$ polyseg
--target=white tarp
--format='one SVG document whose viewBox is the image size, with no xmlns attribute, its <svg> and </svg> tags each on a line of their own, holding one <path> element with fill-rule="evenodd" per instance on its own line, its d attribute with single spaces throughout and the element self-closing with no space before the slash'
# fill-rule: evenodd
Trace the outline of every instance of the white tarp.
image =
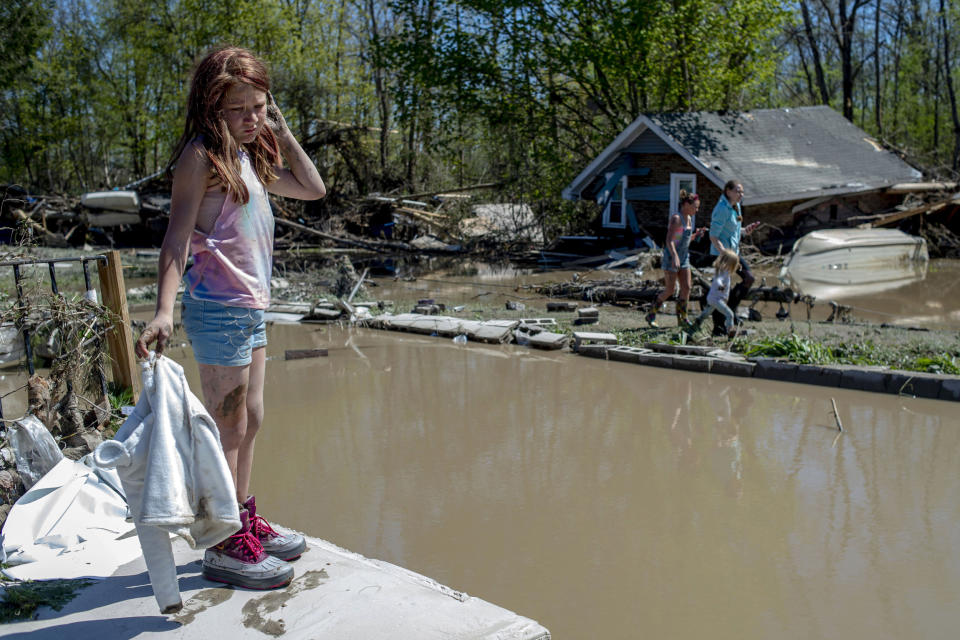
<svg viewBox="0 0 960 640">
<path fill-rule="evenodd" d="M 97 469 L 82 462 L 63 459 L 18 500 L 9 513 L 0 538 L 8 563 L 4 573 L 12 578 L 24 580 L 39 579 L 104 578 L 114 573 L 118 567 L 140 556 L 141 550 L 132 522 L 127 522 L 128 511 L 116 471 Z"/>
</svg>

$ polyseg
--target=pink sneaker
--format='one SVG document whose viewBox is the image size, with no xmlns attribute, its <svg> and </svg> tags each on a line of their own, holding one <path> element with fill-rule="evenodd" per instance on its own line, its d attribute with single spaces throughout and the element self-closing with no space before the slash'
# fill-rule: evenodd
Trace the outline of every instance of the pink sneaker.
<svg viewBox="0 0 960 640">
<path fill-rule="evenodd" d="M 266 553 L 282 560 L 291 560 L 299 557 L 306 549 L 306 543 L 303 535 L 293 532 L 284 534 L 276 531 L 269 525 L 265 519 L 256 513 L 255 496 L 251 496 L 241 505 L 250 513 L 251 532 L 258 540 Z"/>
<path fill-rule="evenodd" d="M 257 538 L 251 532 L 250 519 L 247 510 L 240 510 L 241 529 L 222 542 L 206 550 L 203 561 L 203 576 L 210 580 L 252 589 L 269 589 L 286 586 L 291 582 L 294 574 L 294 568 L 284 561 L 267 554 Z"/>
</svg>

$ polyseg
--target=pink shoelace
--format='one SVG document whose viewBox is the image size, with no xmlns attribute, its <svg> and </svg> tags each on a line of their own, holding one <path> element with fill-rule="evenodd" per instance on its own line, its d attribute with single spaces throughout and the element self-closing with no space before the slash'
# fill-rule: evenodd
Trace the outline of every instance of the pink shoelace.
<svg viewBox="0 0 960 640">
<path fill-rule="evenodd" d="M 257 539 L 264 538 L 276 537 L 279 535 L 267 522 L 264 518 L 256 514 L 252 519 L 251 526 L 251 531 Z"/>
<path fill-rule="evenodd" d="M 265 554 L 261 543 L 255 536 L 248 532 L 234 534 L 229 537 L 229 543 L 224 547 L 230 547 L 231 555 L 238 556 L 245 562 L 256 563 Z"/>
</svg>

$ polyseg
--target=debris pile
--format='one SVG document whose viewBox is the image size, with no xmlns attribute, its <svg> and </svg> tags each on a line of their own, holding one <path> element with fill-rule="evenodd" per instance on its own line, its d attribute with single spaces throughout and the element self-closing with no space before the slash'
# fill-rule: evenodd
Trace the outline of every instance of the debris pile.
<svg viewBox="0 0 960 640">
<path fill-rule="evenodd" d="M 14 416 L 5 411 L 0 431 L 0 526 L 14 501 L 35 481 L 30 472 L 37 451 L 43 451 L 42 442 L 61 456 L 76 460 L 93 450 L 121 421 L 113 412 L 105 375 L 108 354 L 102 343 L 115 320 L 107 310 L 82 295 L 70 297 L 50 291 L 47 282 L 26 276 L 21 279 L 22 296 L 7 299 L 0 315 L 3 366 L 43 367 L 44 374 L 32 373 L 25 384 L 7 394 L 27 392 L 24 416 Z M 38 428 L 49 436 L 49 440 L 40 436 Z M 27 448 L 23 442 L 33 443 Z"/>
</svg>

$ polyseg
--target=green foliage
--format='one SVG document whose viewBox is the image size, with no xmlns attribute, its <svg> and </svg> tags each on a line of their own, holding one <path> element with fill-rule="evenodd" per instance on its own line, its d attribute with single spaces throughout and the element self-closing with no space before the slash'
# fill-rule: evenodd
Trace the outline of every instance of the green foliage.
<svg viewBox="0 0 960 640">
<path fill-rule="evenodd" d="M 93 583 L 88 580 L 57 580 L 38 582 L 31 581 L 12 584 L 7 582 L 3 583 L 5 590 L 3 599 L 0 603 L 0 623 L 5 623 L 32 618 L 37 609 L 41 606 L 48 606 L 56 611 L 60 610 L 78 594 L 78 590 Z"/>
<path fill-rule="evenodd" d="M 105 428 L 105 437 L 112 437 L 123 423 L 126 418 L 121 412 L 122 407 L 134 405 L 133 392 L 131 388 L 120 388 L 113 382 L 108 383 L 108 395 L 111 411 L 110 419 Z"/>
<path fill-rule="evenodd" d="M 802 364 L 823 364 L 837 361 L 834 356 L 823 344 L 793 334 L 765 339 L 750 343 L 745 349 L 745 355 L 750 356 L 781 357 Z"/>
<path fill-rule="evenodd" d="M 908 370 L 920 371 L 934 373 L 940 373 L 954 375 L 960 375 L 960 368 L 956 359 L 946 354 L 938 354 L 934 356 L 923 356 L 917 357 Z"/>
<path fill-rule="evenodd" d="M 787 106 L 822 102 L 813 78 L 812 45 L 820 55 L 829 102 L 840 109 L 841 72 L 834 26 L 839 4 L 809 2 L 813 45 L 807 39 L 798 3 L 762 0 L 555 0 L 546 3 L 517 0 L 389 0 L 291 2 L 287 0 L 171 0 L 157 4 L 128 0 L 12 0 L 0 6 L 0 25 L 7 36 L 0 45 L 0 181 L 24 183 L 34 190 L 66 193 L 118 186 L 163 168 L 180 131 L 191 66 L 211 46 L 228 43 L 252 48 L 270 63 L 276 96 L 292 128 L 318 162 L 333 195 L 385 190 L 425 190 L 483 182 L 502 183 L 497 199 L 539 203 L 549 231 L 571 231 L 593 213 L 560 201 L 561 189 L 639 113 Z M 935 166 L 950 161 L 955 139 L 946 82 L 957 74 L 944 66 L 939 3 L 855 3 L 858 16 L 853 23 L 854 123 L 908 151 L 919 163 Z M 880 9 L 879 49 L 873 54 L 873 16 Z M 946 28 L 952 31 L 958 9 L 947 3 Z M 880 87 L 873 71 L 880 64 Z"/>
</svg>

